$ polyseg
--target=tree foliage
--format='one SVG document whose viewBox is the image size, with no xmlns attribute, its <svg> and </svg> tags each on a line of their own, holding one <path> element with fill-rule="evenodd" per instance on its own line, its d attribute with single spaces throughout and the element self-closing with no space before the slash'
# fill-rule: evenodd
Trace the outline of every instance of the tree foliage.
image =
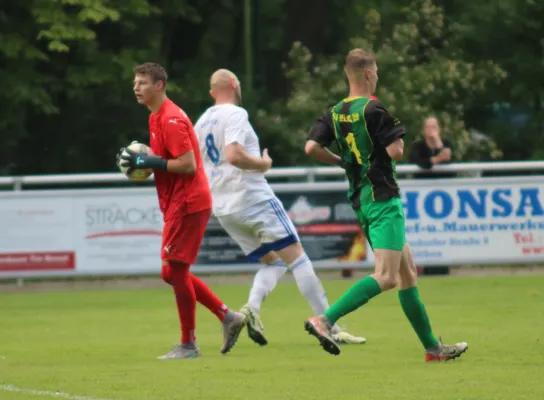
<svg viewBox="0 0 544 400">
<path fill-rule="evenodd" d="M 544 78 L 542 71 L 544 64 L 544 2 L 535 0 L 495 1 L 478 3 L 462 0 L 456 4 L 453 27 L 457 39 L 452 45 L 463 49 L 475 60 L 493 59 L 507 72 L 508 78 L 480 93 L 472 103 L 467 104 L 471 111 L 466 121 L 479 129 L 491 132 L 498 145 L 510 159 L 523 159 L 527 158 L 540 159 L 544 158 Z"/>
<path fill-rule="evenodd" d="M 454 140 L 457 159 L 492 159 L 502 155 L 492 140 L 476 141 L 474 135 L 470 134 L 464 122 L 464 104 L 478 94 L 485 91 L 489 85 L 506 79 L 506 72 L 491 60 L 482 60 L 476 63 L 465 61 L 465 55 L 459 48 L 449 49 L 453 33 L 445 23 L 443 9 L 428 0 L 417 0 L 401 10 L 398 21 L 389 35 L 383 35 L 380 13 L 376 10 L 364 10 L 364 24 L 359 35 L 351 38 L 340 54 L 315 59 L 307 48 L 299 42 L 294 44 L 290 53 L 290 65 L 286 72 L 292 83 L 292 91 L 285 106 L 280 102 L 273 114 L 263 110 L 260 114 L 263 124 L 272 125 L 277 132 L 285 131 L 293 133 L 287 144 L 301 148 L 310 121 L 314 121 L 329 106 L 348 96 L 348 86 L 343 74 L 343 59 L 348 50 L 355 47 L 373 50 L 378 58 L 379 83 L 377 95 L 387 108 L 401 119 L 408 132 L 407 145 L 419 137 L 425 117 L 435 114 L 441 122 L 443 135 Z M 291 162 L 296 162 L 298 158 L 294 152 Z"/>
<path fill-rule="evenodd" d="M 442 121 L 445 135 L 453 138 L 465 159 L 496 157 L 497 150 L 476 150 L 469 133 L 474 127 L 493 139 L 506 158 L 541 157 L 544 149 L 543 89 L 541 69 L 544 64 L 544 3 L 533 0 L 508 0 L 474 3 L 464 0 L 384 0 L 331 2 L 316 0 L 309 9 L 306 0 L 275 1 L 253 0 L 251 17 L 254 88 L 244 87 L 244 101 L 264 146 L 269 147 L 277 165 L 307 164 L 302 148 L 305 135 L 319 114 L 348 93 L 342 69 L 344 55 L 353 46 L 372 48 L 378 55 L 380 74 L 377 96 L 407 125 L 410 139 L 418 137 L 423 117 L 435 113 Z M 0 78 L 3 84 L 0 94 L 0 174 L 74 173 L 115 170 L 114 156 L 118 147 L 135 139 L 147 140 L 147 110 L 136 103 L 132 93 L 132 67 L 148 60 L 162 63 L 169 72 L 169 95 L 195 119 L 212 103 L 208 93 L 209 76 L 216 68 L 230 68 L 245 82 L 244 2 L 229 0 L 30 0 L 22 1 L 0 0 Z"/>
</svg>

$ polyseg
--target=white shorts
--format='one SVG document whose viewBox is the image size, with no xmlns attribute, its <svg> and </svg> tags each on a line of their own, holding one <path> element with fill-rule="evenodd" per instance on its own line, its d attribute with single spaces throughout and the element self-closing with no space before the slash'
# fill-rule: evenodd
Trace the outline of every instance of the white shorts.
<svg viewBox="0 0 544 400">
<path fill-rule="evenodd" d="M 279 199 L 275 198 L 258 203 L 246 209 L 227 215 L 217 217 L 218 221 L 232 239 L 236 241 L 247 256 L 250 261 L 257 261 L 266 254 L 271 251 L 277 251 L 299 241 L 299 239 L 296 229 Z"/>
</svg>

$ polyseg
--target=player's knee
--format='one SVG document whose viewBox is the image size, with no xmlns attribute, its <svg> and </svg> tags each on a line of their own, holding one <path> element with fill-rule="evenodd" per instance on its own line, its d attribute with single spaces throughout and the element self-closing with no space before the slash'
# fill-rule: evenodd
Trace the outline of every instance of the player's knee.
<svg viewBox="0 0 544 400">
<path fill-rule="evenodd" d="M 301 256 L 304 254 L 304 250 L 300 242 L 296 241 L 298 242 L 293 243 L 285 248 L 276 252 L 277 254 L 282 260 L 286 265 L 290 265 Z"/>
<path fill-rule="evenodd" d="M 398 284 L 398 280 L 396 276 L 390 275 L 386 275 L 384 280 L 383 281 L 383 285 L 382 289 L 386 290 L 390 290 L 395 288 Z"/>
<path fill-rule="evenodd" d="M 394 288 L 398 285 L 398 279 L 401 257 L 402 252 L 385 249 L 375 249 L 376 271 L 376 278 L 378 281 L 382 290 L 390 290 Z"/>
<path fill-rule="evenodd" d="M 400 272 L 400 289 L 408 288 L 417 285 L 417 276 L 418 278 L 417 268 L 414 262 L 410 249 L 407 244 L 404 249 L 401 261 Z"/>
<path fill-rule="evenodd" d="M 418 273 L 417 272 L 417 268 L 414 263 L 410 265 L 406 266 L 405 270 L 406 274 L 405 272 L 406 278 L 414 281 L 417 280 Z"/>
<path fill-rule="evenodd" d="M 181 271 L 183 271 L 183 273 L 189 274 L 190 265 L 184 262 L 172 260 L 169 260 L 168 263 L 170 266 L 172 270 Z"/>
<path fill-rule="evenodd" d="M 398 277 L 392 274 L 385 273 L 383 274 L 375 275 L 376 280 L 379 284 L 383 292 L 384 291 L 385 291 L 393 289 L 398 286 Z"/>
<path fill-rule="evenodd" d="M 415 286 L 416 286 L 417 282 L 418 275 L 417 273 L 417 269 L 415 265 L 407 265 L 402 267 L 399 275 L 400 275 L 399 287 L 401 290 Z"/>
<path fill-rule="evenodd" d="M 407 275 L 401 275 L 399 282 L 399 289 L 401 290 L 416 286 L 417 284 L 417 273 L 414 275 L 411 274 Z"/>
<path fill-rule="evenodd" d="M 277 254 L 276 254 L 273 252 L 269 252 L 259 259 L 260 263 L 264 264 L 265 265 L 271 265 L 280 260 L 280 259 Z"/>
<path fill-rule="evenodd" d="M 190 265 L 186 263 L 175 261 L 170 260 L 166 262 L 167 267 L 165 269 L 163 266 L 163 270 L 166 270 L 166 276 L 170 281 L 169 283 L 173 285 L 177 283 L 178 284 L 182 283 L 182 282 L 190 280 Z"/>
<path fill-rule="evenodd" d="M 164 282 L 170 285 L 172 285 L 172 273 L 171 268 L 168 262 L 164 261 L 163 260 L 161 272 L 161 277 Z"/>
</svg>

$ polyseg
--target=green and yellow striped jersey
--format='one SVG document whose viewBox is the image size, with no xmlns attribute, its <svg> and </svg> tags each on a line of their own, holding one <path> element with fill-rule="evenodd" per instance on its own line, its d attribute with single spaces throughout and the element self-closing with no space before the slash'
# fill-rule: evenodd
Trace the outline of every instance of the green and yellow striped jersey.
<svg viewBox="0 0 544 400">
<path fill-rule="evenodd" d="M 363 204 L 374 201 L 381 201 L 400 196 L 396 173 L 396 163 L 388 155 L 386 148 L 396 140 L 405 136 L 405 131 L 399 120 L 390 114 L 380 102 L 363 97 L 353 97 L 344 99 L 333 107 L 314 124 L 308 136 L 308 140 L 313 140 L 328 148 L 334 140 L 337 143 L 349 183 L 348 197 L 352 206 L 357 209 Z"/>
</svg>

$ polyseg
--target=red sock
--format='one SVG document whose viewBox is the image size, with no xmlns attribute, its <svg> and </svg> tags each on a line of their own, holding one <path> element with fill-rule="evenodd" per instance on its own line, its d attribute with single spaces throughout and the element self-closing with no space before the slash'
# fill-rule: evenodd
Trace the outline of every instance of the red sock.
<svg viewBox="0 0 544 400">
<path fill-rule="evenodd" d="M 216 315 L 220 321 L 223 321 L 228 310 L 228 308 L 215 294 L 202 280 L 192 274 L 190 275 L 192 282 L 196 295 L 197 301 L 203 305 Z"/>
<path fill-rule="evenodd" d="M 174 263 L 170 262 L 171 270 L 171 283 L 174 289 L 179 318 L 180 320 L 182 334 L 181 339 L 181 343 L 188 343 L 192 342 L 196 339 L 195 334 L 196 295 L 189 270 L 190 266 L 188 264 L 180 263 Z"/>
<path fill-rule="evenodd" d="M 161 273 L 161 277 L 164 282 L 170 285 L 172 285 L 172 269 L 169 263 L 164 261 L 162 266 Z"/>
</svg>

